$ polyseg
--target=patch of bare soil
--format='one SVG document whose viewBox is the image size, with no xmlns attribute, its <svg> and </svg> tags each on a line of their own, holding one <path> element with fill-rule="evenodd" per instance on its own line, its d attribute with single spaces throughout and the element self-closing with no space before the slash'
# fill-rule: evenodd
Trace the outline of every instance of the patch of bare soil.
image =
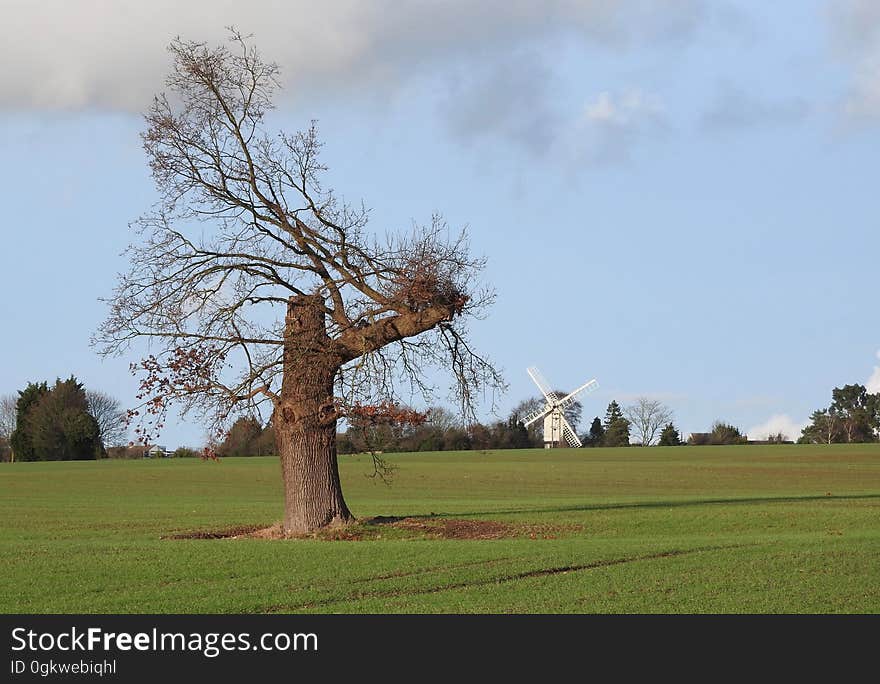
<svg viewBox="0 0 880 684">
<path fill-rule="evenodd" d="M 517 536 L 512 525 L 495 521 L 463 519 L 404 518 L 390 524 L 391 526 L 408 531 L 418 532 L 422 536 L 445 539 L 497 539 L 506 537 Z"/>
<path fill-rule="evenodd" d="M 418 539 L 483 540 L 523 537 L 534 539 L 553 539 L 562 533 L 577 531 L 581 527 L 574 525 L 549 525 L 438 517 L 404 517 L 379 516 L 358 521 L 352 525 L 321 530 L 311 535 L 297 536 L 285 535 L 279 523 L 270 527 L 252 526 L 241 526 L 216 530 L 199 530 L 171 535 L 163 538 L 172 539 L 266 539 L 309 538 L 330 541 L 367 541 L 384 538 Z"/>
<path fill-rule="evenodd" d="M 197 530 L 169 535 L 161 537 L 164 539 L 181 540 L 190 539 L 220 539 L 250 537 L 260 536 L 261 533 L 270 528 L 263 528 L 257 525 L 251 525 L 247 526 L 238 526 L 217 530 Z M 278 528 L 280 531 L 280 524 Z"/>
</svg>

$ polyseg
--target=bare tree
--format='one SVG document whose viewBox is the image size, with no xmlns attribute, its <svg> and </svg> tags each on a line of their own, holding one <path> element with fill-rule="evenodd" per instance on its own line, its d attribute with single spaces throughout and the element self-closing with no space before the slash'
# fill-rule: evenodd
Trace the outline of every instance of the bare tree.
<svg viewBox="0 0 880 684">
<path fill-rule="evenodd" d="M 16 428 L 17 422 L 17 398 L 13 395 L 0 396 L 0 462 L 12 458 L 12 451 L 10 443 L 10 439 Z"/>
<path fill-rule="evenodd" d="M 119 400 L 103 392 L 95 390 L 86 390 L 86 397 L 89 413 L 97 422 L 101 441 L 105 448 L 116 446 L 121 446 L 127 443 L 128 428 L 127 413 Z"/>
<path fill-rule="evenodd" d="M 452 234 L 439 216 L 411 234 L 381 238 L 367 233 L 367 209 L 349 204 L 321 185 L 320 143 L 314 125 L 301 133 L 269 135 L 264 128 L 280 72 L 235 32 L 228 47 L 176 40 L 169 46 L 174 66 L 166 83 L 171 93 L 158 95 L 147 115 L 143 142 L 161 199 L 154 210 L 137 221 L 141 241 L 129 248 L 130 268 L 110 298 L 110 314 L 94 338 L 102 354 L 122 353 L 134 339 L 149 338 L 157 351 L 134 366 L 141 379 L 140 405 L 131 411 L 145 421 L 137 428 L 141 437 L 161 426 L 168 403 L 173 400 L 222 426 L 232 415 L 271 412 L 285 489 L 284 531 L 302 533 L 352 520 L 340 487 L 335 439 L 337 418 L 370 406 L 394 406 L 403 389 L 432 396 L 424 371 L 429 363 L 452 371 L 455 398 L 464 414 L 474 417 L 474 402 L 483 390 L 504 387 L 501 377 L 489 362 L 472 351 L 463 321 L 484 311 L 495 295 L 477 284 L 485 260 L 471 256 L 465 233 Z"/>
<path fill-rule="evenodd" d="M 435 429 L 442 432 L 452 429 L 458 429 L 464 427 L 460 418 L 453 412 L 441 406 L 436 406 L 428 409 L 427 414 L 427 423 Z"/>
<path fill-rule="evenodd" d="M 673 411 L 657 400 L 652 400 L 646 397 L 638 397 L 635 403 L 624 408 L 623 414 L 630 423 L 636 437 L 643 446 L 651 446 L 658 437 L 664 426 L 672 421 Z"/>
<path fill-rule="evenodd" d="M 13 395 L 5 395 L 0 398 L 0 436 L 8 441 L 9 438 L 16 428 L 17 416 L 17 398 Z"/>
</svg>

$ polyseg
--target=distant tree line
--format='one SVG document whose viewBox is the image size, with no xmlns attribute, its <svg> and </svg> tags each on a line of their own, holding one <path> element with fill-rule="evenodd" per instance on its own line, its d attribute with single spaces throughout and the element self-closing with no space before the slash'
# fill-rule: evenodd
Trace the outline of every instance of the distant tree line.
<svg viewBox="0 0 880 684">
<path fill-rule="evenodd" d="M 140 459 L 150 457 L 150 450 L 153 445 L 149 444 L 135 443 L 130 443 L 127 445 L 120 445 L 106 448 L 106 457 L 109 459 Z M 174 458 L 205 458 L 206 454 L 205 448 L 197 448 L 186 446 L 181 446 L 176 448 L 173 452 L 167 452 L 163 455 Z"/>
<path fill-rule="evenodd" d="M 86 389 L 73 377 L 50 386 L 46 382 L 30 384 L 16 396 L 0 397 L 0 460 L 9 460 L 13 452 L 16 460 L 72 460 L 102 458 L 142 458 L 149 445 L 125 444 L 127 418 L 118 401 L 104 393 Z M 531 398 L 520 403 L 505 420 L 464 425 L 449 411 L 439 406 L 428 410 L 424 422 L 374 425 L 351 418 L 347 430 L 337 435 L 338 453 L 444 451 L 538 448 L 543 446 L 543 419 L 525 428 L 524 419 L 544 406 L 544 398 Z M 712 445 L 745 444 L 749 441 L 738 427 L 718 419 L 707 433 L 692 433 L 686 442 L 672 420 L 672 411 L 659 401 L 640 397 L 624 408 L 616 401 L 609 402 L 603 420 L 597 415 L 580 438 L 585 447 Z M 815 411 L 797 443 L 823 444 L 880 441 L 880 393 L 870 394 L 863 385 L 847 385 L 833 390 L 831 406 Z M 239 417 L 214 450 L 220 456 L 263 456 L 276 454 L 274 428 L 255 417 Z M 581 421 L 582 405 L 574 401 L 565 410 L 566 419 L 575 427 Z M 176 457 L 203 456 L 203 448 L 180 447 L 172 454 Z M 778 433 L 762 443 L 788 443 L 789 436 Z"/>
<path fill-rule="evenodd" d="M 654 446 L 677 446 L 682 444 L 680 432 L 674 425 L 672 411 L 660 401 L 639 396 L 632 404 L 623 407 L 615 400 L 611 401 L 606 410 L 604 420 L 597 416 L 593 419 L 588 432 L 581 436 L 584 447 Z"/>
<path fill-rule="evenodd" d="M 47 382 L 31 382 L 15 396 L 7 396 L 0 399 L 0 460 L 36 461 L 97 459 L 105 456 L 107 447 L 116 445 L 126 438 L 126 415 L 118 401 L 103 392 L 88 390 L 72 375 L 67 381 L 59 379 L 50 387 Z"/>
<path fill-rule="evenodd" d="M 539 419 L 527 428 L 523 424 L 526 418 L 544 406 L 544 398 L 534 397 L 520 402 L 505 420 L 464 425 L 449 411 L 441 407 L 430 408 L 423 422 L 376 425 L 350 418 L 347 430 L 336 435 L 338 453 L 444 451 L 538 448 L 543 446 L 543 420 Z M 603 420 L 597 415 L 580 438 L 584 447 L 736 445 L 749 443 L 748 438 L 739 428 L 723 420 L 716 420 L 707 433 L 693 433 L 685 440 L 673 421 L 673 412 L 660 401 L 638 396 L 630 405 L 621 406 L 615 399 L 608 404 Z M 805 430 L 800 442 L 817 442 L 876 441 L 880 422 L 880 395 L 867 394 L 864 387 L 848 385 L 834 390 L 832 407 L 814 413 L 812 425 Z M 275 454 L 275 440 L 271 422 L 265 425 L 255 417 L 242 417 L 236 421 L 216 450 L 219 456 L 258 456 Z M 575 428 L 580 422 L 583 410 L 581 403 L 574 401 L 565 408 L 565 417 Z M 762 442 L 769 444 L 790 442 L 788 436 L 778 432 Z M 560 397 L 568 393 L 559 390 Z"/>
<path fill-rule="evenodd" d="M 336 435 L 338 453 L 444 451 L 538 448 L 544 446 L 542 419 L 525 428 L 523 420 L 544 405 L 544 399 L 534 398 L 521 402 L 507 418 L 486 424 L 480 423 L 464 425 L 447 409 L 440 407 L 429 408 L 424 422 L 394 425 L 384 424 L 376 425 L 350 418 L 347 430 Z M 631 407 L 622 408 L 615 400 L 608 405 L 604 421 L 597 417 L 593 420 L 589 431 L 580 437 L 585 447 L 612 446 L 630 446 L 633 421 L 641 444 L 681 445 L 680 433 L 671 421 L 671 411 L 660 403 L 640 399 Z M 255 418 L 238 418 L 216 451 L 221 456 L 265 455 L 274 453 L 274 438 L 271 423 L 264 426 Z M 579 402 L 574 402 L 565 409 L 566 419 L 575 427 L 580 421 L 582 407 Z"/>
<path fill-rule="evenodd" d="M 537 444 L 522 425 L 511 418 L 486 425 L 476 424 L 465 427 L 446 409 L 438 407 L 427 410 L 427 418 L 422 424 L 374 425 L 351 419 L 346 430 L 337 435 L 337 451 L 342 454 L 370 452 L 397 452 L 506 449 L 511 448 L 528 448 Z M 264 425 L 254 417 L 241 417 L 235 421 L 223 440 L 215 449 L 218 456 L 259 456 L 276 454 L 274 432 L 271 421 Z"/>
</svg>

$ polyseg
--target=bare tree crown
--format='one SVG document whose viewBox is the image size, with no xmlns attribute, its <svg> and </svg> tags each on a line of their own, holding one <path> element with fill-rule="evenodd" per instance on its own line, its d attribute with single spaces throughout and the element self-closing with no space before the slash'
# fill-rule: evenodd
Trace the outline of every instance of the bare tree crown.
<svg viewBox="0 0 880 684">
<path fill-rule="evenodd" d="M 233 33 L 229 46 L 216 47 L 177 39 L 169 46 L 174 66 L 167 81 L 168 93 L 157 96 L 147 114 L 143 142 L 160 198 L 153 210 L 136 221 L 141 240 L 127 249 L 130 267 L 109 300 L 110 314 L 94 338 L 104 354 L 120 353 L 136 338 L 151 339 L 153 354 L 135 367 L 142 377 L 139 414 L 154 414 L 157 423 L 170 399 L 223 421 L 233 412 L 251 412 L 278 405 L 285 355 L 313 353 L 317 347 L 338 369 L 336 386 L 339 406 L 393 399 L 401 383 L 426 392 L 424 364 L 438 364 L 453 371 L 456 397 L 464 412 L 473 414 L 475 392 L 484 387 L 500 388 L 504 382 L 489 362 L 472 352 L 462 320 L 481 313 L 494 298 L 492 291 L 475 287 L 485 260 L 471 256 L 465 232 L 453 236 L 439 216 L 413 234 L 381 240 L 367 232 L 368 210 L 346 203 L 320 183 L 326 169 L 319 160 L 321 145 L 314 124 L 299 133 L 270 135 L 263 127 L 278 86 L 279 67 L 266 61 L 242 36 Z M 325 324 L 292 340 L 285 320 L 292 302 L 317 306 Z"/>
<path fill-rule="evenodd" d="M 646 397 L 638 397 L 633 405 L 625 407 L 623 413 L 635 431 L 636 437 L 642 446 L 651 446 L 660 434 L 664 426 L 672 420 L 674 412 L 658 400 L 653 400 Z"/>
<path fill-rule="evenodd" d="M 96 390 L 86 390 L 86 398 L 89 414 L 94 417 L 98 425 L 100 437 L 104 447 L 123 446 L 127 441 L 127 428 L 126 413 L 120 401 L 107 393 Z"/>
</svg>

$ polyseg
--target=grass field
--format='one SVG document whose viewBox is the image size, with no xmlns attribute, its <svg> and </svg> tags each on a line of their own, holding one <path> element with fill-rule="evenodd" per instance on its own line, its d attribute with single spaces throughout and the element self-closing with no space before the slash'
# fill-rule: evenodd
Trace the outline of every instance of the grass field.
<svg viewBox="0 0 880 684">
<path fill-rule="evenodd" d="M 369 457 L 341 457 L 342 480 L 350 507 L 361 519 L 389 516 L 345 534 L 358 540 L 172 539 L 173 534 L 272 524 L 281 518 L 280 468 L 274 458 L 225 459 L 218 463 L 180 460 L 0 464 L 0 612 L 85 612 L 379 612 L 880 612 L 880 445 L 799 446 L 552 450 L 408 454 L 389 457 L 399 467 L 391 487 L 368 478 Z"/>
</svg>

